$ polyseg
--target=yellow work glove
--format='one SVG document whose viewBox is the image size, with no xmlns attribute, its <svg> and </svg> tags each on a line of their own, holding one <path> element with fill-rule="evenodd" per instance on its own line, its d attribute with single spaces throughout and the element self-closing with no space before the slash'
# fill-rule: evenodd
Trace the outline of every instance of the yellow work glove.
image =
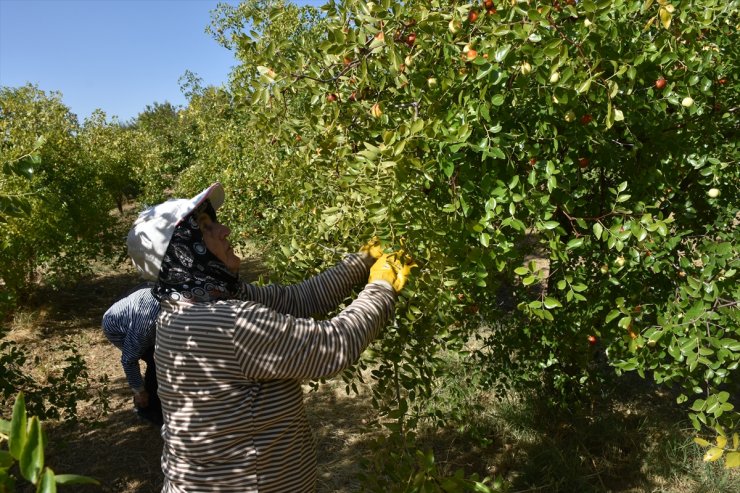
<svg viewBox="0 0 740 493">
<path fill-rule="evenodd" d="M 397 277 L 396 271 L 392 262 L 390 259 L 388 254 L 384 254 L 379 257 L 371 268 L 368 282 L 371 283 L 380 280 L 385 281 L 392 286 L 395 282 Z"/>
<path fill-rule="evenodd" d="M 397 293 L 401 292 L 411 272 L 411 269 L 418 266 L 413 261 L 409 261 L 403 263 L 396 266 L 396 279 L 393 285 L 394 288 Z"/>
<path fill-rule="evenodd" d="M 369 282 L 380 280 L 386 281 L 392 286 L 396 293 L 399 293 L 403 288 L 407 280 L 411 270 L 416 265 L 413 261 L 403 262 L 400 259 L 402 252 L 398 252 L 393 254 L 384 254 L 380 256 L 370 270 Z"/>
<path fill-rule="evenodd" d="M 363 246 L 360 250 L 361 253 L 366 253 L 373 258 L 377 260 L 382 256 L 384 252 L 384 248 L 381 242 L 378 237 L 373 237 L 370 241 Z"/>
</svg>

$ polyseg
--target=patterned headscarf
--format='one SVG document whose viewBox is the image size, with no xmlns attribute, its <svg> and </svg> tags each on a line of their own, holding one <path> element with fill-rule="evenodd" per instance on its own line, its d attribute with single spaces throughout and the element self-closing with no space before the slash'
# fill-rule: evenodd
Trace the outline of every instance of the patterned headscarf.
<svg viewBox="0 0 740 493">
<path fill-rule="evenodd" d="M 176 227 L 163 259 L 157 284 L 153 290 L 154 295 L 161 301 L 171 300 L 193 302 L 206 302 L 229 298 L 238 291 L 239 285 L 238 276 L 233 273 L 214 255 L 207 249 L 196 218 L 204 212 L 210 215 L 213 221 L 216 221 L 216 214 L 209 200 L 206 200 L 181 221 Z"/>
</svg>

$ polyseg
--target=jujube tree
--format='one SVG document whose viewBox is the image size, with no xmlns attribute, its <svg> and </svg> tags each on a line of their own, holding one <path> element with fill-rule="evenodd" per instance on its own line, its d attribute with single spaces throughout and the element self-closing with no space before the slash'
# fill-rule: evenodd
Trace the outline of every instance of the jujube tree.
<svg viewBox="0 0 740 493">
<path fill-rule="evenodd" d="M 395 421 L 395 431 L 412 430 L 420 418 L 445 419 L 425 414 L 441 368 L 437 354 L 440 349 L 463 351 L 470 338 L 484 338 L 474 354 L 491 384 L 500 388 L 541 386 L 556 400 L 598 387 L 600 377 L 593 369 L 593 356 L 601 350 L 618 371 L 635 371 L 660 383 L 678 384 L 695 427 L 715 427 L 720 437 L 737 431 L 736 390 L 740 352 L 738 254 L 737 81 L 732 69 L 737 66 L 735 1 L 661 1 L 497 2 L 494 6 L 433 1 L 327 2 L 324 18 L 263 1 L 222 8 L 212 28 L 243 62 L 233 73 L 231 106 L 263 134 L 249 137 L 263 148 L 263 158 L 220 174 L 238 191 L 229 208 L 258 213 L 257 230 L 269 231 L 275 246 L 272 263 L 287 276 L 332 260 L 339 244 L 349 251 L 369 235 L 379 235 L 391 246 L 404 248 L 422 267 L 404 294 L 395 326 L 385 334 L 373 353 L 376 404 Z M 502 330 L 495 322 L 505 316 L 517 323 Z M 736 464 L 739 455 L 729 447 L 728 464 Z"/>
</svg>

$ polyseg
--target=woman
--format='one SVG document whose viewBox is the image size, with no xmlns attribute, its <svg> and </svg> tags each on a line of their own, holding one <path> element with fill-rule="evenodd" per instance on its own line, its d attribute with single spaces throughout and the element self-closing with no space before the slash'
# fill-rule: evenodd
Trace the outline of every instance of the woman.
<svg viewBox="0 0 740 493">
<path fill-rule="evenodd" d="M 393 314 L 396 293 L 402 289 L 404 280 L 378 247 L 348 256 L 334 267 L 295 286 L 255 286 L 239 281 L 237 274 L 240 261 L 228 242 L 229 228 L 218 222 L 216 212 L 225 200 L 222 186 L 216 183 L 191 200 L 172 200 L 143 212 L 129 234 L 129 251 L 140 272 L 158 277 L 154 292 L 161 302 L 155 357 L 164 418 L 162 466 L 165 477 L 163 492 L 292 492 L 315 491 L 316 455 L 314 440 L 305 415 L 301 385 L 302 380 L 332 376 L 355 362 Z M 368 282 L 353 302 L 332 319 L 320 321 L 308 317 L 333 311 L 356 285 Z"/>
</svg>

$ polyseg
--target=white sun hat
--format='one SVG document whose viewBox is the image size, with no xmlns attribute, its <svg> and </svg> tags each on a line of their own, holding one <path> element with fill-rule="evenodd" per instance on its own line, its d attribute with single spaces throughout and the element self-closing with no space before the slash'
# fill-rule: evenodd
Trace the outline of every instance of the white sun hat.
<svg viewBox="0 0 740 493">
<path fill-rule="evenodd" d="M 214 210 L 218 210 L 225 200 L 225 193 L 221 183 L 214 183 L 191 199 L 171 199 L 165 202 L 149 208 L 141 212 L 128 234 L 127 241 L 128 253 L 137 269 L 144 278 L 157 280 L 162 262 L 172 236 L 177 225 L 204 201 L 209 198 Z"/>
</svg>

